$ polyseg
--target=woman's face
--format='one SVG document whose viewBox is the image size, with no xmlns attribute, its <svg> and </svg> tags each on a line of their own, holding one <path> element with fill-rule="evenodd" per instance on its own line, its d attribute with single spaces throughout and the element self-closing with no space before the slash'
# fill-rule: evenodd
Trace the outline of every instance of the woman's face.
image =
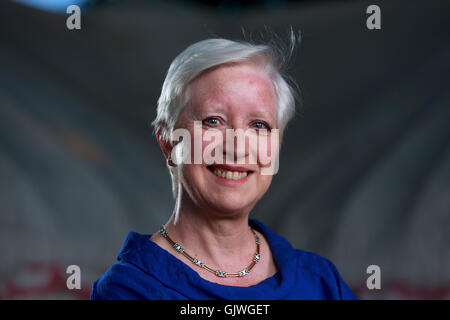
<svg viewBox="0 0 450 320">
<path fill-rule="evenodd" d="M 257 136 L 262 135 L 262 129 L 267 129 L 269 140 L 265 145 L 270 153 L 270 130 L 276 128 L 276 97 L 273 85 L 268 76 L 253 63 L 240 63 L 220 66 L 206 71 L 189 84 L 187 91 L 189 101 L 180 114 L 174 129 L 181 128 L 187 129 L 192 137 L 191 154 L 194 155 L 194 121 L 201 125 L 202 131 L 201 151 L 203 156 L 206 147 L 212 142 L 222 144 L 223 152 L 219 155 L 223 160 L 221 165 L 216 162 L 211 165 L 206 164 L 202 159 L 202 164 L 195 164 L 193 156 L 191 164 L 183 164 L 178 167 L 183 196 L 188 196 L 199 207 L 226 214 L 238 213 L 244 211 L 248 212 L 264 194 L 270 185 L 273 175 L 261 174 L 262 165 L 257 153 L 257 144 L 247 141 L 244 148 L 237 145 L 236 140 L 232 149 L 226 147 L 226 129 L 253 129 Z M 220 130 L 223 134 L 223 140 L 219 142 L 212 139 L 203 139 L 207 129 Z M 230 164 L 226 159 L 226 155 L 235 161 Z"/>
</svg>

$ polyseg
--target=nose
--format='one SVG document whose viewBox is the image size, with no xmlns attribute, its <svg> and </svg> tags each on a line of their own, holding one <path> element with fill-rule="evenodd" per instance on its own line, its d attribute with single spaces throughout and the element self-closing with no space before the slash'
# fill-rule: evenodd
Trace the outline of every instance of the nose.
<svg viewBox="0 0 450 320">
<path fill-rule="evenodd" d="M 238 128 L 232 127 L 234 128 L 226 128 L 224 136 L 224 147 L 223 149 L 225 158 L 227 163 L 236 163 L 241 164 L 245 163 L 245 161 L 249 154 L 249 146 L 247 141 L 246 134 L 245 130 L 240 127 Z"/>
</svg>

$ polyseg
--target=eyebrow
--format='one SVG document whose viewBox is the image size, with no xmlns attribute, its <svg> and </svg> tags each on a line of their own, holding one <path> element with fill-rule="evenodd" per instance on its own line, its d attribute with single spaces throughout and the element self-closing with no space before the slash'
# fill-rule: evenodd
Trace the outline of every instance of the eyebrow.
<svg viewBox="0 0 450 320">
<path fill-rule="evenodd" d="M 194 115 L 197 117 L 203 117 L 206 113 L 213 112 L 221 113 L 225 115 L 228 111 L 228 108 L 224 104 L 216 102 L 212 102 L 205 101 L 203 104 L 204 108 L 200 112 L 195 107 Z M 271 121 L 273 125 L 276 125 L 277 120 L 276 117 L 277 116 L 276 111 L 273 113 L 266 112 L 261 109 L 263 108 L 256 108 L 256 110 L 251 110 L 249 113 L 249 117 L 252 118 L 263 119 L 267 121 Z"/>
<path fill-rule="evenodd" d="M 258 110 L 250 112 L 250 116 L 264 119 L 268 119 L 268 120 L 276 122 L 276 113 L 274 114 L 266 112 L 262 112 L 261 110 Z"/>
</svg>

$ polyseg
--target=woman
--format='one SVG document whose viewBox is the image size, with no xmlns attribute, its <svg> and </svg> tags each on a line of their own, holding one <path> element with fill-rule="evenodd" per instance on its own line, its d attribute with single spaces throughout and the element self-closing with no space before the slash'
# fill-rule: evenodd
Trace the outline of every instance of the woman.
<svg viewBox="0 0 450 320">
<path fill-rule="evenodd" d="M 210 39 L 193 44 L 180 54 L 171 64 L 158 103 L 157 116 L 154 122 L 156 135 L 167 163 L 172 180 L 175 206 L 172 216 L 160 230 L 149 236 L 129 232 L 118 257 L 118 262 L 93 284 L 92 299 L 354 299 L 353 295 L 332 263 L 316 254 L 295 249 L 283 238 L 258 221 L 249 218 L 250 211 L 267 191 L 277 167 L 278 143 L 287 124 L 294 114 L 294 91 L 280 74 L 280 52 L 267 45 L 258 45 L 221 39 Z M 227 134 L 239 131 L 249 132 L 243 143 L 235 142 L 239 136 Z M 270 155 L 270 162 L 263 163 L 261 149 Z M 206 161 L 207 153 L 211 157 Z"/>
</svg>

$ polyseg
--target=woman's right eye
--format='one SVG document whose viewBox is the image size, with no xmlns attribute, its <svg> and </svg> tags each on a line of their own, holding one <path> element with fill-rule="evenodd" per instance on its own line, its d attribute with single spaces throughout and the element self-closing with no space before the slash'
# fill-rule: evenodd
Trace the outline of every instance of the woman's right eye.
<svg viewBox="0 0 450 320">
<path fill-rule="evenodd" d="M 203 121 L 204 123 L 205 124 L 214 126 L 219 124 L 219 119 L 215 118 L 208 118 Z"/>
</svg>

